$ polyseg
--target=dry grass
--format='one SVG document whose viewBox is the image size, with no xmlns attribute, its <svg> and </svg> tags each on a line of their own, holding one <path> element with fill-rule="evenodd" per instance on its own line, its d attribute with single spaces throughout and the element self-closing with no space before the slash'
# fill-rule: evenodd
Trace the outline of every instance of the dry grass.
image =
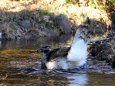
<svg viewBox="0 0 115 86">
<path fill-rule="evenodd" d="M 20 28 L 18 24 L 17 26 L 17 21 L 18 23 L 20 19 L 28 19 L 32 21 L 33 25 L 35 25 L 34 21 L 35 22 L 41 21 L 40 22 L 44 29 L 45 27 L 46 21 L 43 20 L 46 15 L 50 13 L 54 13 L 55 15 L 60 14 L 65 14 L 70 20 L 73 24 L 77 26 L 78 25 L 82 24 L 84 20 L 88 17 L 93 20 L 99 21 L 103 23 L 108 27 L 110 24 L 111 23 L 109 18 L 108 17 L 107 13 L 104 10 L 100 9 L 96 9 L 92 7 L 78 7 L 75 3 L 74 5 L 72 4 L 64 3 L 60 3 L 59 0 L 37 0 L 23 0 L 17 1 L 5 0 L 1 0 L 0 3 L 0 18 L 1 22 L 0 27 L 8 32 L 9 32 L 10 30 L 11 34 L 10 38 L 11 36 L 13 39 L 13 35 L 17 34 L 17 32 L 16 31 L 12 31 L 12 28 L 18 30 L 16 29 Z M 52 21 L 51 22 L 47 22 L 54 27 L 50 27 L 52 28 L 55 28 L 55 26 L 53 26 Z M 34 26 L 30 28 L 32 29 L 35 28 L 39 28 Z M 17 35 L 22 35 L 20 30 L 20 33 Z"/>
<path fill-rule="evenodd" d="M 57 1 L 59 0 L 52 1 L 54 2 L 49 2 L 46 0 L 38 0 L 35 4 L 34 2 L 33 4 L 34 0 L 27 0 L 29 1 L 25 0 L 19 1 L 18 2 L 14 1 L 4 0 L 6 1 L 2 0 L 0 2 L 0 10 L 4 11 L 5 12 L 12 12 L 14 13 L 19 12 L 25 10 L 31 11 L 35 10 L 39 10 L 39 9 L 43 10 L 47 10 L 50 13 L 60 14 L 64 14 L 68 16 L 68 17 L 72 19 L 76 22 L 79 23 L 83 22 L 86 16 L 88 16 L 92 19 L 96 19 L 102 21 L 99 19 L 103 19 L 106 23 L 108 20 L 108 16 L 104 10 L 99 10 L 92 7 L 79 7 L 76 5 L 68 4 L 64 4 L 60 5 L 62 4 Z M 18 14 L 17 17 L 19 16 Z M 37 13 L 36 11 L 35 13 Z"/>
</svg>

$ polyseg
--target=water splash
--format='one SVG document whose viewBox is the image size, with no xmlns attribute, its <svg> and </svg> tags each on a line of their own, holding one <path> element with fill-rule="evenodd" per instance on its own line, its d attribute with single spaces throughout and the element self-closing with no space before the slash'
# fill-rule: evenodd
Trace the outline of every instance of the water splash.
<svg viewBox="0 0 115 86">
<path fill-rule="evenodd" d="M 76 63 L 76 66 L 81 66 L 86 63 L 87 55 L 88 55 L 87 46 L 87 42 L 84 42 L 86 41 L 81 38 L 79 38 L 76 36 L 73 41 L 72 45 L 67 57 L 68 61 L 71 61 Z"/>
</svg>

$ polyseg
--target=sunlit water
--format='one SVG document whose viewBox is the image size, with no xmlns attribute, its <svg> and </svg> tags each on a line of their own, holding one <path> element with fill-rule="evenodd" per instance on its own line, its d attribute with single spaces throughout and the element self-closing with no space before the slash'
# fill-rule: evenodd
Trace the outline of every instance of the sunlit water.
<svg viewBox="0 0 115 86">
<path fill-rule="evenodd" d="M 53 42 L 51 39 L 50 41 L 46 40 L 32 41 L 22 40 L 20 41 L 13 41 L 5 43 L 6 42 L 0 42 L 0 86 L 115 86 L 115 76 L 114 72 L 110 67 L 104 69 L 106 70 L 101 70 L 102 67 L 98 68 L 98 66 L 106 65 L 105 63 L 101 62 L 98 63 L 100 64 L 96 64 L 96 61 L 93 63 L 97 65 L 95 65 L 94 66 L 91 60 L 89 63 L 93 65 L 92 66 L 91 66 L 87 69 L 69 70 L 70 71 L 57 70 L 53 71 L 45 70 L 41 70 L 40 67 L 40 62 L 41 54 L 37 52 L 37 49 L 42 45 L 51 45 L 53 48 L 62 46 L 66 43 L 62 42 L 57 42 L 59 41 Z"/>
</svg>

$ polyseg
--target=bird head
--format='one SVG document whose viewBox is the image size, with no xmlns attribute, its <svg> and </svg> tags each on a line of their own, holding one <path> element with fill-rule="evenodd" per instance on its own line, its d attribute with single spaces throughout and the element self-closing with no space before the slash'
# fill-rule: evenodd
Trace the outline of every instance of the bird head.
<svg viewBox="0 0 115 86">
<path fill-rule="evenodd" d="M 43 55 L 41 59 L 41 69 L 47 69 L 46 65 L 49 53 L 51 52 L 51 48 L 48 46 L 42 46 L 40 49 L 40 51 Z"/>
</svg>

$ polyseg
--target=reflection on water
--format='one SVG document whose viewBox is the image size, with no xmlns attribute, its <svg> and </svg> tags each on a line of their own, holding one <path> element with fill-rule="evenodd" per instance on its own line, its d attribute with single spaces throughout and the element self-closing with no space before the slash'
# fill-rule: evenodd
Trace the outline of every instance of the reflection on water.
<svg viewBox="0 0 115 86">
<path fill-rule="evenodd" d="M 49 72 L 38 70 L 37 71 L 33 73 L 31 72 L 27 72 L 23 69 L 13 68 L 9 68 L 11 69 L 7 69 L 7 73 L 6 71 L 2 71 L 5 73 L 1 73 L 0 78 L 0 85 L 7 86 L 114 86 L 115 84 L 114 79 L 115 81 L 115 79 L 114 75 L 107 75 L 95 73 L 93 74 L 92 72 L 91 74 L 85 73 L 87 74 L 79 73 L 74 73 L 60 72 L 54 73 L 56 72 Z"/>
<path fill-rule="evenodd" d="M 46 41 L 43 42 L 43 40 L 41 41 L 35 42 L 37 41 L 28 41 L 20 40 L 19 42 L 15 41 L 13 41 L 5 43 L 2 42 L 0 48 L 0 86 L 115 86 L 115 74 L 108 74 L 93 72 L 87 72 L 86 70 L 82 70 L 64 71 L 58 70 L 54 71 L 42 70 L 40 68 L 40 62 L 41 54 L 36 52 L 37 48 L 42 44 L 46 44 Z M 55 47 L 59 46 L 60 43 L 56 42 L 59 44 L 48 42 L 47 40 L 47 44 L 52 46 Z M 64 43 L 65 42 L 62 42 L 62 46 Z"/>
<path fill-rule="evenodd" d="M 18 40 L 6 41 L 8 42 L 4 41 L 0 41 L 0 50 L 5 49 L 17 49 L 15 48 L 19 49 L 17 48 L 21 49 L 19 48 L 24 49 L 34 49 L 38 48 L 42 45 L 52 45 L 52 47 L 55 46 L 53 47 L 57 46 L 60 47 L 58 46 L 62 46 L 66 44 L 67 40 L 71 39 L 71 36 L 68 35 L 64 36 L 66 35 L 62 36 L 58 38 L 59 37 L 53 38 L 39 38 L 38 40 L 34 40 L 33 38 L 33 40 L 29 40 L 23 39 Z M 58 44 L 62 43 L 61 44 L 61 45 Z M 71 40 L 70 41 L 71 43 Z"/>
<path fill-rule="evenodd" d="M 0 49 L 2 46 L 2 42 L 0 40 Z"/>
<path fill-rule="evenodd" d="M 77 86 L 75 85 L 80 86 L 87 86 L 88 82 L 88 79 L 87 74 L 73 74 L 75 75 L 68 76 L 67 79 L 71 81 L 70 82 L 69 86 Z"/>
</svg>

